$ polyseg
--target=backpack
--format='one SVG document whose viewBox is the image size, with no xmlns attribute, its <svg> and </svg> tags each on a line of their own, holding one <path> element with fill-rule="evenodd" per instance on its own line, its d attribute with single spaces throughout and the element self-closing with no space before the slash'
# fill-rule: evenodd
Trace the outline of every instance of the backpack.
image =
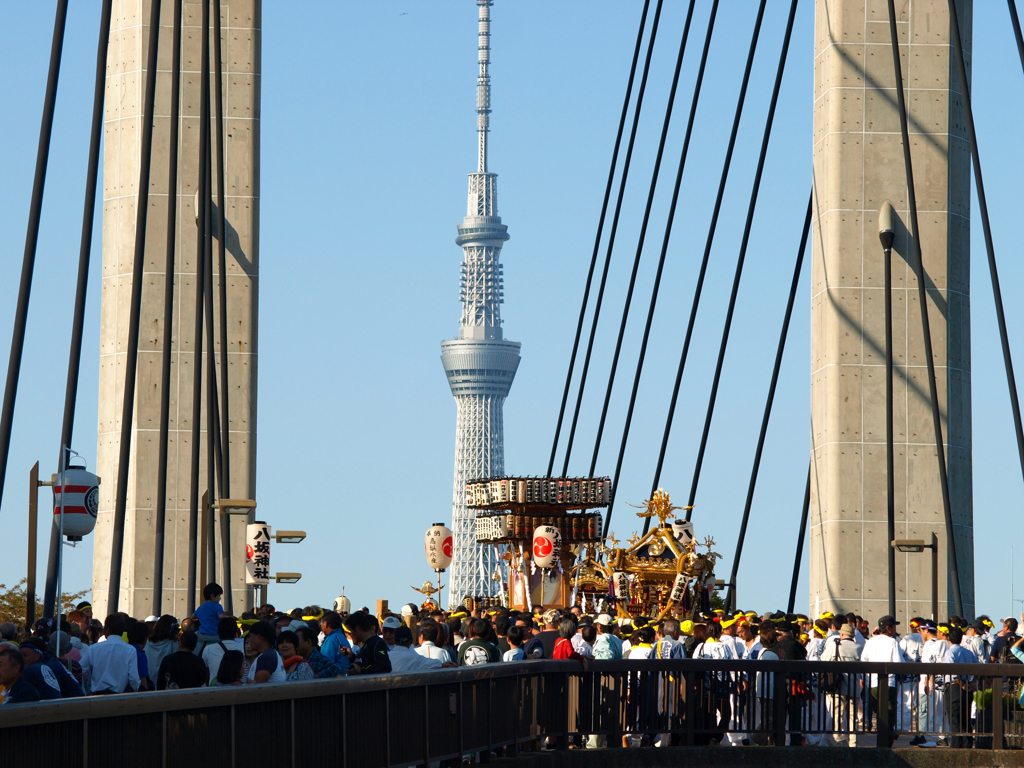
<svg viewBox="0 0 1024 768">
<path fill-rule="evenodd" d="M 1018 665 L 1022 663 L 1011 651 L 1012 646 L 1021 638 L 1015 634 L 1009 634 L 1004 639 L 1006 641 L 1000 651 L 998 662 L 1000 664 L 1009 664 Z"/>
<path fill-rule="evenodd" d="M 830 694 L 840 694 L 846 687 L 846 674 L 839 672 L 827 672 L 819 675 L 819 687 L 821 691 Z M 841 638 L 834 638 L 835 646 L 835 652 L 832 661 L 840 661 L 840 648 Z"/>
</svg>

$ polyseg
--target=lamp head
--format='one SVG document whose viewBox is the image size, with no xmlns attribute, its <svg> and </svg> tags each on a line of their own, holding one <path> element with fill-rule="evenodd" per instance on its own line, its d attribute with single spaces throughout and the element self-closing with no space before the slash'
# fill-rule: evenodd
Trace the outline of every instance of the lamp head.
<svg viewBox="0 0 1024 768">
<path fill-rule="evenodd" d="M 891 545 L 901 553 L 922 553 L 926 547 L 925 540 L 894 540 Z"/>
<path fill-rule="evenodd" d="M 895 238 L 895 230 L 894 226 L 896 217 L 895 211 L 890 201 L 886 200 L 882 205 L 879 212 L 879 237 L 883 247 L 887 250 L 891 248 Z"/>
</svg>

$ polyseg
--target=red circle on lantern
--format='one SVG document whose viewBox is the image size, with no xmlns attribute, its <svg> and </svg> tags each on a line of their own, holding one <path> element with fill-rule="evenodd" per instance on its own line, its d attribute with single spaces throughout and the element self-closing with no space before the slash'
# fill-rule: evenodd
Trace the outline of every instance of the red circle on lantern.
<svg viewBox="0 0 1024 768">
<path fill-rule="evenodd" d="M 534 555 L 537 557 L 544 557 L 551 554 L 553 548 L 553 544 L 551 540 L 545 537 L 537 537 L 534 541 Z"/>
</svg>

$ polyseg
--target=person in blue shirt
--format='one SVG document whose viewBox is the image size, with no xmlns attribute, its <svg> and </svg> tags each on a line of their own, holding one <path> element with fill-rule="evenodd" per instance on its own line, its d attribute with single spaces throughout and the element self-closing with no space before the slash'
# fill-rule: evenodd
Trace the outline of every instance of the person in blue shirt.
<svg viewBox="0 0 1024 768">
<path fill-rule="evenodd" d="M 84 691 L 81 686 L 67 670 L 46 651 L 44 642 L 37 638 L 30 638 L 21 644 L 21 653 L 24 660 L 23 679 L 36 689 L 41 700 L 68 698 L 84 696 Z"/>
<path fill-rule="evenodd" d="M 150 628 L 145 622 L 134 622 L 126 631 L 128 642 L 136 650 L 138 670 L 140 681 L 140 691 L 155 690 L 155 685 L 150 678 L 148 661 L 148 657 L 145 651 L 145 646 L 150 635 Z"/>
<path fill-rule="evenodd" d="M 204 603 L 197 608 L 194 613 L 194 619 L 198 622 L 199 626 L 196 632 L 197 640 L 195 655 L 201 658 L 203 649 L 208 645 L 217 643 L 219 639 L 217 631 L 219 619 L 225 615 L 223 607 L 220 602 L 224 589 L 216 583 L 210 583 L 203 588 Z"/>
<path fill-rule="evenodd" d="M 946 682 L 943 693 L 945 708 L 949 715 L 951 737 L 948 746 L 962 748 L 970 746 L 970 738 L 964 734 L 970 731 L 970 719 L 971 701 L 969 692 L 973 682 L 973 676 L 946 676 Z M 979 661 L 972 651 L 961 645 L 963 630 L 957 626 L 950 626 L 948 634 L 950 646 L 941 660 L 945 663 L 960 664 L 975 664 Z"/>
<path fill-rule="evenodd" d="M 38 702 L 41 698 L 36 688 L 25 680 L 23 675 L 25 663 L 22 653 L 9 645 L 0 646 L 0 685 L 4 686 L 5 705 L 12 704 Z"/>
<path fill-rule="evenodd" d="M 342 652 L 341 648 L 346 648 L 351 652 L 352 648 L 343 631 L 340 615 L 334 611 L 325 611 L 320 621 L 320 627 L 325 636 L 319 651 L 327 659 L 338 667 L 343 675 L 347 675 L 350 667 L 350 660 Z"/>
</svg>

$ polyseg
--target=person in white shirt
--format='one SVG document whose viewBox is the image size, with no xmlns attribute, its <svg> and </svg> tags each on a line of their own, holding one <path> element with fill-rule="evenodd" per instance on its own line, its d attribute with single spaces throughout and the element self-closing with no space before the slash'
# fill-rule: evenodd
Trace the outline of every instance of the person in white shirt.
<svg viewBox="0 0 1024 768">
<path fill-rule="evenodd" d="M 924 644 L 924 641 L 920 633 L 920 628 L 925 620 L 921 618 L 912 618 L 909 624 L 911 631 L 899 640 L 900 647 L 908 661 L 912 663 L 920 662 Z"/>
<path fill-rule="evenodd" d="M 727 618 L 723 617 L 720 623 L 721 631 L 719 641 L 728 647 L 734 658 L 738 659 L 742 658 L 742 643 L 738 636 L 738 627 L 739 617 Z"/>
<path fill-rule="evenodd" d="M 923 675 L 919 685 L 920 696 L 919 697 L 920 729 L 928 734 L 940 734 L 944 732 L 944 714 L 943 683 L 941 677 L 937 678 L 933 675 Z M 927 620 L 919 629 L 924 641 L 921 657 L 921 663 L 930 664 L 942 663 L 950 644 L 944 637 L 940 637 L 937 626 Z"/>
<path fill-rule="evenodd" d="M 236 650 L 244 654 L 244 642 L 240 636 L 238 625 L 233 617 L 225 616 L 218 620 L 217 632 L 218 640 L 205 646 L 202 655 L 202 660 L 206 665 L 210 673 L 210 680 L 216 678 L 225 653 L 230 650 Z"/>
<path fill-rule="evenodd" d="M 759 656 L 764 647 L 761 641 L 759 634 L 754 634 L 749 619 L 745 618 L 739 621 L 738 636 L 742 643 L 741 654 L 740 658 L 744 660 L 756 660 Z"/>
<path fill-rule="evenodd" d="M 821 656 L 826 644 L 826 640 L 832 632 L 831 622 L 820 618 L 812 624 L 811 636 L 806 646 L 807 660 L 812 661 L 816 661 L 821 660 Z"/>
<path fill-rule="evenodd" d="M 440 659 L 429 658 L 418 653 L 411 648 L 412 638 L 412 631 L 407 626 L 400 626 L 395 631 L 394 636 L 395 644 L 389 648 L 388 656 L 390 660 L 393 673 L 398 673 L 441 669 L 443 665 Z"/>
<path fill-rule="evenodd" d="M 436 643 L 439 632 L 437 624 L 430 622 L 425 622 L 419 629 L 419 645 L 415 648 L 415 652 L 424 657 L 430 659 L 439 660 L 442 664 L 455 662 L 446 648 L 437 647 Z"/>
<path fill-rule="evenodd" d="M 866 662 L 905 663 L 906 659 L 896 639 L 896 628 L 899 623 L 890 614 L 880 618 L 878 622 L 879 633 L 867 640 L 861 652 L 860 660 Z M 888 702 L 879 702 L 879 683 L 877 674 L 872 674 L 870 685 L 870 693 L 876 712 L 878 707 L 884 705 L 888 707 L 890 728 L 897 728 L 896 715 L 897 688 L 894 674 L 888 675 Z"/>
<path fill-rule="evenodd" d="M 982 619 L 977 619 L 964 631 L 964 635 L 961 642 L 962 646 L 972 651 L 980 663 L 989 663 L 990 647 L 986 642 L 987 636 L 987 631 Z"/>
<path fill-rule="evenodd" d="M 125 630 L 124 621 L 119 615 L 114 614 L 107 617 L 104 626 L 104 641 L 88 647 L 80 662 L 84 677 L 88 684 L 88 692 L 94 694 L 120 694 L 129 690 L 138 691 L 141 682 L 138 670 L 137 650 L 122 640 L 121 636 Z"/>
</svg>

